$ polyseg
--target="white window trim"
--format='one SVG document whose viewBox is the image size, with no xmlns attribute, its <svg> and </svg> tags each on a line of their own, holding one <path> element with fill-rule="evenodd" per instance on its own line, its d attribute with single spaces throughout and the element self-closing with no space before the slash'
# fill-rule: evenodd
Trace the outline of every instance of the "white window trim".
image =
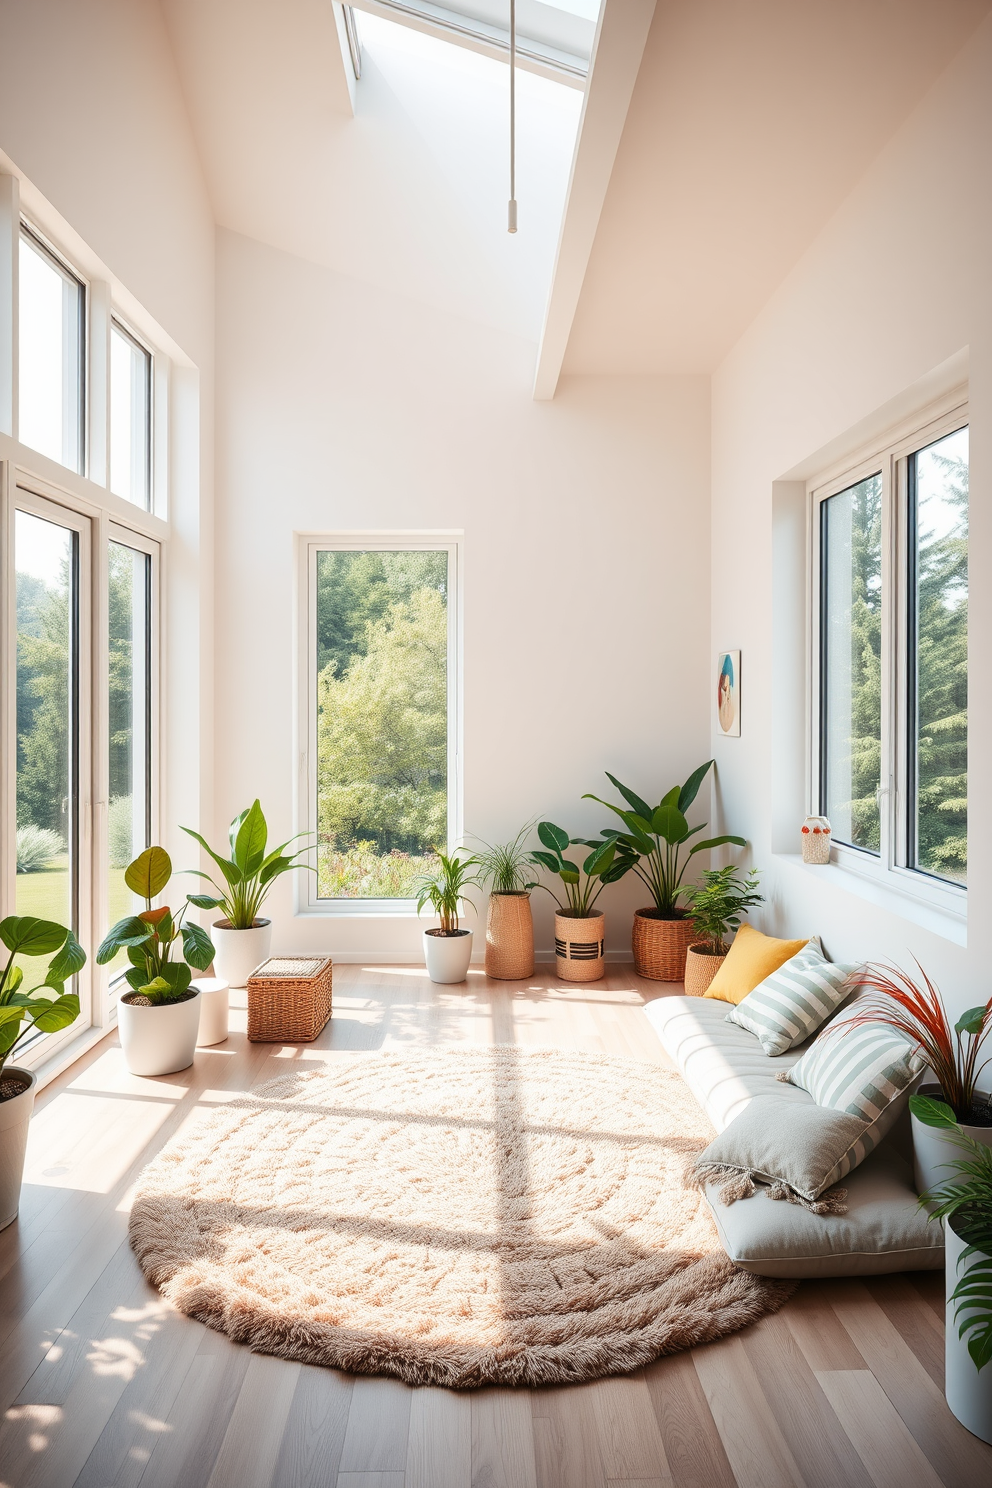
<svg viewBox="0 0 992 1488">
<path fill-rule="evenodd" d="M 313 834 L 317 831 L 317 710 L 315 685 L 317 660 L 316 613 L 316 558 L 320 551 L 448 551 L 448 751 L 447 755 L 448 845 L 460 842 L 463 831 L 462 784 L 462 533 L 456 530 L 387 532 L 297 533 L 297 592 L 296 747 L 295 818 L 297 831 Z M 388 918 L 416 916 L 416 902 L 411 899 L 319 899 L 316 895 L 316 873 L 295 874 L 296 915 L 330 917 L 375 915 Z M 316 867 L 316 849 L 311 850 L 310 862 Z"/>
<path fill-rule="evenodd" d="M 147 396 L 148 443 L 146 476 L 147 482 L 147 508 L 137 507 L 153 511 L 161 507 L 161 501 L 156 501 L 156 473 L 157 467 L 156 434 L 159 421 L 156 417 L 156 405 L 158 390 L 155 348 L 131 326 L 123 315 L 112 306 L 110 310 L 108 330 L 108 361 L 106 377 L 107 397 L 107 429 L 106 486 L 111 491 L 110 453 L 111 449 L 110 371 L 109 338 L 114 328 L 149 357 L 149 370 Z"/>
<path fill-rule="evenodd" d="M 968 890 L 905 865 L 906 771 L 906 588 L 905 475 L 909 455 L 969 422 L 967 388 L 958 387 L 893 427 L 887 434 L 832 466 L 807 483 L 808 550 L 807 663 L 807 739 L 806 796 L 808 813 L 820 814 L 820 503 L 871 475 L 882 474 L 882 587 L 889 597 L 882 612 L 881 677 L 882 712 L 881 727 L 882 781 L 880 791 L 881 852 L 878 856 L 846 844 L 832 843 L 829 869 L 812 870 L 834 877 L 839 869 L 844 874 L 844 886 L 878 904 L 912 918 L 921 915 L 928 927 L 961 944 L 966 938 Z"/>
</svg>

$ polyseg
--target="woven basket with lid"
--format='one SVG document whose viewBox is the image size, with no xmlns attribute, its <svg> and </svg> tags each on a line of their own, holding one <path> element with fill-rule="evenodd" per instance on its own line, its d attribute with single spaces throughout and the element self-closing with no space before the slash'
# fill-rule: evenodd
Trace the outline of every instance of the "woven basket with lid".
<svg viewBox="0 0 992 1488">
<path fill-rule="evenodd" d="M 248 1037 L 250 1041 L 294 1043 L 314 1041 L 330 1017 L 332 1009 L 332 963 L 330 957 L 318 956 L 271 957 L 257 968 L 247 981 L 248 1005 Z"/>
</svg>

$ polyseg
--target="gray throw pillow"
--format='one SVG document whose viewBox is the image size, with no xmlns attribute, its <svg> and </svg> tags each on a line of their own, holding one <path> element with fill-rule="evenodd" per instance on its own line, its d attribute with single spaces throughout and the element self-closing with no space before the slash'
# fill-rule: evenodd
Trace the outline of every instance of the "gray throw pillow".
<svg viewBox="0 0 992 1488">
<path fill-rule="evenodd" d="M 722 1183 L 718 1196 L 725 1205 L 753 1195 L 760 1183 L 769 1198 L 788 1200 L 821 1215 L 846 1213 L 846 1190 L 827 1191 L 865 1159 L 892 1124 L 887 1111 L 871 1122 L 844 1112 L 771 1094 L 756 1097 L 698 1157 L 693 1180 L 699 1188 L 715 1182 Z"/>
</svg>

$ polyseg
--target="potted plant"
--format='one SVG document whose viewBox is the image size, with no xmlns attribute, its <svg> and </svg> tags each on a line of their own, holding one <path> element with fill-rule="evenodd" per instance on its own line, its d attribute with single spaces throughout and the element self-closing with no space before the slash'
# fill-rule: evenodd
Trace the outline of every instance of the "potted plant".
<svg viewBox="0 0 992 1488">
<path fill-rule="evenodd" d="M 537 886 L 529 873 L 531 858 L 523 845 L 534 824 L 528 821 L 512 841 L 495 845 L 485 843 L 477 858 L 480 884 L 489 885 L 490 893 L 487 916 L 485 965 L 486 975 L 497 979 L 518 980 L 532 976 L 534 971 L 534 941 L 530 891 Z"/>
<path fill-rule="evenodd" d="M 190 899 L 174 917 L 168 906 L 152 907 L 152 900 L 166 888 L 173 870 L 168 852 L 154 845 L 140 854 L 125 870 L 125 885 L 137 896 L 145 900 L 146 910 L 117 922 L 96 952 L 98 965 L 108 963 L 124 948 L 132 965 L 124 975 L 130 990 L 118 1000 L 118 1029 L 128 1068 L 133 1074 L 147 1076 L 163 1075 L 185 1069 L 193 1062 L 199 1027 L 200 993 L 192 984 L 191 968 L 206 971 L 214 958 L 214 947 L 207 933 L 198 924 L 184 922 Z M 173 952 L 181 940 L 183 959 L 173 959 Z"/>
<path fill-rule="evenodd" d="M 688 916 L 698 940 L 688 947 L 685 974 L 685 993 L 691 996 L 703 996 L 729 950 L 723 939 L 728 931 L 738 929 L 743 915 L 763 901 L 763 895 L 757 892 L 759 877 L 757 870 L 752 869 L 745 878 L 740 878 L 736 867 L 730 866 L 704 872 L 701 882 L 683 891 L 688 903 Z"/>
<path fill-rule="evenodd" d="M 564 902 L 548 888 L 558 907 L 555 919 L 556 974 L 562 979 L 577 982 L 597 981 L 605 972 L 605 915 L 594 907 L 605 885 L 621 878 L 631 865 L 630 856 L 613 839 L 597 840 L 570 838 L 567 832 L 549 821 L 538 825 L 538 835 L 546 850 L 534 850 L 531 860 L 556 875 L 563 884 Z M 583 846 L 591 849 L 580 867 L 563 855 L 573 846 Z"/>
<path fill-rule="evenodd" d="M 726 834 L 699 842 L 684 852 L 686 841 L 704 829 L 705 823 L 689 828 L 686 814 L 714 760 L 710 760 L 695 770 L 682 787 L 674 786 L 654 809 L 607 771 L 608 777 L 627 803 L 626 809 L 590 794 L 583 798 L 594 799 L 615 813 L 623 821 L 626 831 L 606 830 L 601 835 L 616 838 L 632 856 L 631 866 L 651 894 L 653 904 L 635 912 L 632 942 L 635 968 L 639 975 L 656 980 L 683 981 L 688 948 L 695 934 L 685 908 L 679 902 L 685 872 L 693 855 L 729 843 L 746 847 L 745 838 Z"/>
<path fill-rule="evenodd" d="M 217 976 L 233 987 L 244 987 L 255 968 L 269 956 L 271 941 L 271 920 L 259 917 L 259 911 L 273 883 L 278 877 L 294 868 L 307 866 L 295 861 L 307 848 L 301 848 L 288 855 L 284 851 L 296 837 L 267 852 L 267 825 L 258 798 L 240 814 L 229 827 L 230 859 L 216 853 L 199 833 L 189 828 L 181 828 L 202 846 L 216 864 L 224 881 L 223 888 L 207 872 L 189 869 L 211 883 L 217 894 L 189 895 L 190 902 L 202 909 L 223 909 L 223 917 L 213 922 L 211 930 L 216 949 L 215 970 Z"/>
<path fill-rule="evenodd" d="M 9 1062 L 23 1041 L 36 1031 L 55 1032 L 70 1026 L 80 1013 L 79 996 L 64 991 L 64 984 L 85 965 L 86 955 L 70 930 L 60 924 L 27 916 L 11 916 L 0 921 L 0 939 L 9 954 L 0 976 L 0 1230 L 10 1224 L 17 1215 L 29 1125 L 35 1097 L 36 1075 Z M 32 957 L 51 956 L 44 981 L 25 991 L 23 969 L 13 964 L 17 955 Z"/>
<path fill-rule="evenodd" d="M 438 870 L 434 873 L 421 874 L 413 883 L 417 893 L 418 916 L 429 902 L 440 920 L 440 926 L 423 931 L 425 961 L 430 979 L 437 983 L 453 983 L 465 981 L 472 954 L 473 932 L 459 927 L 459 905 L 467 887 L 479 881 L 471 870 L 478 864 L 474 856 L 460 857 L 456 851 L 449 855 L 437 848 Z"/>
<path fill-rule="evenodd" d="M 899 969 L 871 964 L 858 978 L 862 991 L 857 1022 L 882 1021 L 902 1032 L 923 1052 L 934 1081 L 920 1087 L 919 1094 L 948 1104 L 966 1136 L 981 1144 L 992 1145 L 992 1103 L 988 1094 L 980 1092 L 977 1086 L 988 1061 L 980 1062 L 981 1050 L 992 1028 L 992 1001 L 968 1010 L 952 1025 L 939 990 L 920 967 L 920 984 Z M 924 1123 L 912 1116 L 915 1179 L 918 1192 L 930 1189 L 944 1181 L 948 1163 L 955 1159 L 956 1140 L 934 1123 Z"/>
<path fill-rule="evenodd" d="M 948 1104 L 917 1094 L 909 1100 L 913 1118 L 928 1129 L 939 1131 L 959 1154 L 949 1163 L 950 1173 L 937 1186 L 921 1195 L 921 1203 L 930 1208 L 934 1218 L 943 1219 L 945 1231 L 946 1310 L 945 1329 L 945 1394 L 950 1411 L 971 1432 L 985 1442 L 992 1443 L 992 1189 L 992 1149 L 970 1138 Z"/>
</svg>

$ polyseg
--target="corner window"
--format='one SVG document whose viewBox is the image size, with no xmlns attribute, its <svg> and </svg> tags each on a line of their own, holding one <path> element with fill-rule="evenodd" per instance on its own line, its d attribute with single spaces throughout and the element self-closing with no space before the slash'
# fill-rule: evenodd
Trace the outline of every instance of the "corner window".
<svg viewBox="0 0 992 1488">
<path fill-rule="evenodd" d="M 413 884 L 438 847 L 445 848 L 454 832 L 454 603 L 456 546 L 443 543 L 342 545 L 316 540 L 307 545 L 309 658 L 307 678 L 308 792 L 307 828 L 316 833 L 317 850 L 309 897 L 310 908 L 388 908 L 415 898 Z"/>
<path fill-rule="evenodd" d="M 18 436 L 21 442 L 77 472 L 83 471 L 85 290 L 80 280 L 28 228 L 21 226 L 18 271 Z"/>
<path fill-rule="evenodd" d="M 969 487 L 968 428 L 963 406 L 879 451 L 844 477 L 812 489 L 815 588 L 812 807 L 831 820 L 834 859 L 921 896 L 963 908 L 967 874 L 967 748 L 968 502 Z"/>
</svg>

